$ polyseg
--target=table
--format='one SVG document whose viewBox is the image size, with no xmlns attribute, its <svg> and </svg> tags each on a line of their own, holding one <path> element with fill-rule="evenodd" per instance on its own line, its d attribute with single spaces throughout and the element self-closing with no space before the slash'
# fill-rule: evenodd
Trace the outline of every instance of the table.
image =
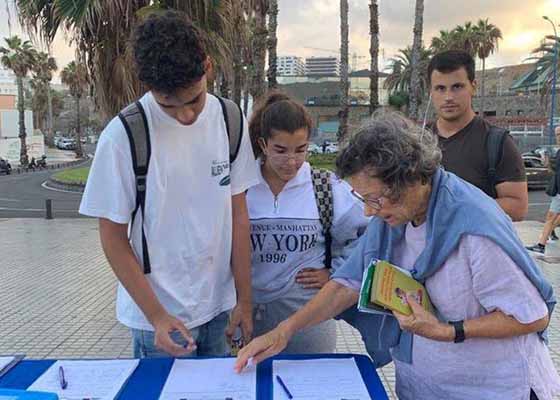
<svg viewBox="0 0 560 400">
<path fill-rule="evenodd" d="M 278 355 L 259 364 L 257 370 L 257 400 L 272 400 L 272 359 L 306 359 L 329 358 L 343 358 L 354 357 L 370 395 L 374 400 L 388 400 L 387 395 L 370 359 L 366 355 L 346 354 L 311 354 L 307 355 Z M 142 359 L 119 395 L 117 400 L 157 400 L 172 366 L 173 358 L 157 358 L 155 359 Z M 30 385 L 57 360 L 23 360 L 0 379 L 0 388 L 17 389 L 25 389 Z"/>
</svg>

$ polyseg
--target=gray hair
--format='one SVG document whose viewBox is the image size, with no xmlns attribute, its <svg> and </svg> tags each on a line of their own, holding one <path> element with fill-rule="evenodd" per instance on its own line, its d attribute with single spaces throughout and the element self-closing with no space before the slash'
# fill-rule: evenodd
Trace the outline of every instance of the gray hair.
<svg viewBox="0 0 560 400">
<path fill-rule="evenodd" d="M 371 177 L 380 179 L 389 189 L 391 199 L 398 199 L 405 188 L 419 182 L 428 183 L 440 165 L 442 155 L 438 145 L 436 135 L 421 128 L 400 114 L 395 112 L 382 110 L 375 113 L 350 139 L 347 146 L 340 152 L 336 160 L 337 174 L 342 178 L 349 177 L 361 172 L 367 172 Z"/>
</svg>

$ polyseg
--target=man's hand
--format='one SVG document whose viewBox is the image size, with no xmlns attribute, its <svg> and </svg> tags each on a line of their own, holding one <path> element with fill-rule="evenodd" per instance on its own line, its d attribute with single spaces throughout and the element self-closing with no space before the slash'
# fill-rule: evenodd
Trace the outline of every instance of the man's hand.
<svg viewBox="0 0 560 400">
<path fill-rule="evenodd" d="M 293 333 L 291 333 L 282 322 L 276 328 L 264 335 L 257 337 L 239 351 L 234 369 L 239 374 L 247 366 L 250 359 L 252 365 L 255 365 L 262 361 L 279 353 L 286 347 Z"/>
<path fill-rule="evenodd" d="M 415 301 L 413 297 L 407 294 L 406 297 L 408 303 L 412 310 L 412 314 L 408 316 L 397 312 L 392 312 L 398 321 L 401 328 L 402 329 L 427 338 L 438 341 L 447 341 L 449 342 L 454 340 L 455 332 L 453 326 L 451 325 L 440 322 L 434 315 L 428 312 L 419 304 Z"/>
<path fill-rule="evenodd" d="M 300 284 L 305 288 L 316 288 L 320 289 L 329 281 L 330 277 L 330 270 L 327 268 L 318 269 L 310 268 L 304 268 L 297 273 L 296 278 L 296 283 Z"/>
<path fill-rule="evenodd" d="M 235 331 L 236 327 L 240 326 L 242 331 L 244 342 L 246 344 L 250 342 L 252 338 L 253 329 L 252 308 L 252 304 L 248 303 L 238 303 L 232 311 L 229 324 L 226 330 L 226 337 L 231 344 L 231 339 Z"/>
<path fill-rule="evenodd" d="M 155 331 L 155 336 L 154 343 L 156 347 L 175 357 L 183 356 L 192 352 L 196 349 L 196 344 L 189 330 L 185 327 L 183 323 L 176 318 L 166 313 L 164 316 L 153 322 L 153 324 Z M 186 348 L 172 341 L 170 334 L 175 331 L 179 331 L 187 342 Z"/>
</svg>

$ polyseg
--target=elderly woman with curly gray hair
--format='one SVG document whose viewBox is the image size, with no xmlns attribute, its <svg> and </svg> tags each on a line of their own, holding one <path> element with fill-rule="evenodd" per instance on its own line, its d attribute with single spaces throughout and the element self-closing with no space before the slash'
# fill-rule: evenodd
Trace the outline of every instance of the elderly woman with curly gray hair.
<svg viewBox="0 0 560 400">
<path fill-rule="evenodd" d="M 378 114 L 354 135 L 337 159 L 338 176 L 347 178 L 355 194 L 364 204 L 366 215 L 374 216 L 352 255 L 313 299 L 269 333 L 255 339 L 239 353 L 236 368 L 239 372 L 251 357 L 256 363 L 281 351 L 294 333 L 343 313 L 360 331 L 377 367 L 394 359 L 396 371 L 396 391 L 400 399 L 550 399 L 560 391 L 560 381 L 546 345 L 546 329 L 556 301 L 552 288 L 519 239 L 511 221 L 494 200 L 475 187 L 440 167 L 441 155 L 435 138 L 396 113 Z M 409 315 L 373 315 L 355 311 L 363 272 L 373 258 L 386 260 L 409 271 L 412 277 L 424 284 L 435 309 L 435 314 L 427 312 L 408 295 L 407 300 L 413 312 Z"/>
</svg>

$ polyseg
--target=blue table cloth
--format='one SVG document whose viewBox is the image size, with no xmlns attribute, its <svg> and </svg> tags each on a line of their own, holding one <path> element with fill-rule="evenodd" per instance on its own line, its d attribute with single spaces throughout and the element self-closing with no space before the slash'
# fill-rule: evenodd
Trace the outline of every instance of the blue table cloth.
<svg viewBox="0 0 560 400">
<path fill-rule="evenodd" d="M 259 364 L 257 368 L 257 400 L 272 400 L 272 359 L 297 359 L 340 358 L 354 357 L 371 398 L 377 400 L 388 400 L 386 393 L 371 361 L 367 356 L 350 354 L 315 354 L 311 355 L 278 355 Z M 142 359 L 118 396 L 118 400 L 157 400 L 173 364 L 173 358 L 160 358 L 158 359 Z M 19 389 L 25 389 L 30 385 L 56 361 L 54 360 L 23 360 L 0 379 L 0 388 Z"/>
</svg>

